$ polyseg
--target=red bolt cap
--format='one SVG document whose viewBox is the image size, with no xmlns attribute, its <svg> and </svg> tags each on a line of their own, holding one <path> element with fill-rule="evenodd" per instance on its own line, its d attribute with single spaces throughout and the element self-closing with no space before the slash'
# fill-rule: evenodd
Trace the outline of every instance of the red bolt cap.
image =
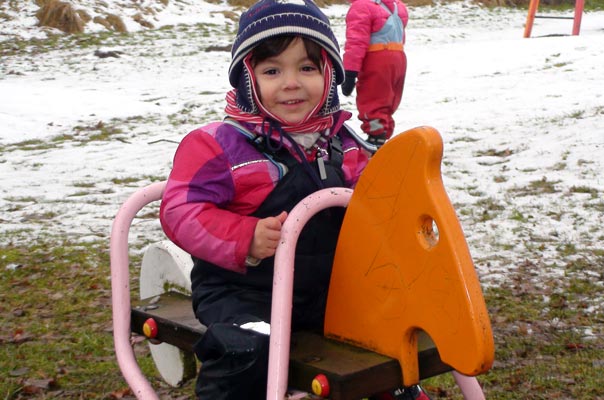
<svg viewBox="0 0 604 400">
<path fill-rule="evenodd" d="M 312 389 L 314 394 L 325 398 L 329 396 L 330 390 L 329 383 L 327 377 L 323 374 L 319 374 L 312 380 Z"/>
<path fill-rule="evenodd" d="M 152 318 L 148 318 L 143 325 L 143 332 L 146 337 L 151 339 L 156 337 L 158 332 L 157 324 L 155 320 Z"/>
</svg>

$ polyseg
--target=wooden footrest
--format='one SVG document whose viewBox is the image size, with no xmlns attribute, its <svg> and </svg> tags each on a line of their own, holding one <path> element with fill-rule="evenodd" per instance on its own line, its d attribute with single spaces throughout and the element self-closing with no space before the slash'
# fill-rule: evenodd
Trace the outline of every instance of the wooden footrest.
<svg viewBox="0 0 604 400">
<path fill-rule="evenodd" d="M 318 334 L 306 332 L 292 333 L 289 374 L 289 386 L 312 393 L 312 381 L 316 375 L 323 374 L 328 378 L 330 389 L 330 400 L 343 400 L 358 399 L 398 387 L 402 385 L 402 372 L 397 360 L 351 345 L 326 338 Z M 204 333 L 206 329 L 195 317 L 192 309 L 190 297 L 175 293 L 167 293 L 155 298 L 141 302 L 132 308 L 131 319 L 131 327 L 133 332 L 144 334 L 143 325 L 148 318 L 154 318 L 157 328 L 156 340 L 170 344 L 187 351 L 192 351 L 192 346 Z M 422 379 L 450 371 L 450 367 L 441 361 L 437 351 L 427 337 L 420 338 L 419 366 Z"/>
<path fill-rule="evenodd" d="M 131 310 L 131 330 L 137 334 L 146 335 L 143 329 L 145 323 L 149 318 L 153 318 L 157 326 L 157 335 L 153 338 L 160 342 L 168 343 L 186 351 L 193 352 L 193 344 L 206 332 L 206 327 L 199 322 L 196 318 L 193 311 L 190 297 L 174 292 L 169 292 L 156 297 L 141 301 L 134 305 Z"/>
</svg>

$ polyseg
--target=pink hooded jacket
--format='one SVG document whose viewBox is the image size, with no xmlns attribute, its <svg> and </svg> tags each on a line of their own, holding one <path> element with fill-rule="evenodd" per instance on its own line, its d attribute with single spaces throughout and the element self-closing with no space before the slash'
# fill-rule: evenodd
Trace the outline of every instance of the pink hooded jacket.
<svg viewBox="0 0 604 400">
<path fill-rule="evenodd" d="M 350 0 L 351 4 L 346 17 L 346 37 L 343 61 L 345 70 L 360 72 L 364 58 L 370 43 L 371 34 L 379 31 L 384 25 L 390 15 L 379 3 L 374 0 Z M 408 11 L 406 6 L 401 0 L 382 0 L 382 3 L 387 6 L 390 10 L 394 10 L 394 3 L 396 2 L 398 9 L 398 14 L 406 27 L 408 20 Z"/>
<path fill-rule="evenodd" d="M 258 218 L 250 216 L 261 204 L 282 178 L 283 172 L 276 162 L 257 150 L 250 142 L 248 137 L 229 124 L 216 122 L 194 130 L 183 139 L 176 152 L 173 165 L 160 208 L 160 220 L 165 233 L 177 245 L 192 255 L 220 266 L 228 270 L 246 273 L 245 259 L 251 243 Z M 368 159 L 351 136 L 342 130 L 341 136 L 344 155 L 342 169 L 347 187 L 354 187 Z M 352 115 L 344 111 L 334 113 L 335 120 L 331 130 L 332 137 Z M 308 159 L 314 161 L 321 153 L 317 150 Z M 321 141 L 321 148 L 326 148 L 328 141 Z M 250 131 L 254 130 L 253 124 L 246 124 Z M 289 148 L 286 140 L 283 145 Z M 291 154 L 296 154 L 292 147 Z"/>
</svg>

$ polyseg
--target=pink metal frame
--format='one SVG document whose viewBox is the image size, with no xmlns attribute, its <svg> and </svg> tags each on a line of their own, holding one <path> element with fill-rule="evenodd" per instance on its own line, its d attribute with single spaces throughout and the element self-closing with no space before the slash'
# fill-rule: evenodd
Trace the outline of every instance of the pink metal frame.
<svg viewBox="0 0 604 400">
<path fill-rule="evenodd" d="M 290 213 L 282 228 L 282 238 L 276 252 L 271 317 L 271 333 L 269 353 L 269 365 L 267 393 L 267 400 L 284 400 L 287 390 L 291 326 L 291 316 L 295 246 L 301 230 L 312 216 L 324 209 L 337 206 L 346 207 L 352 194 L 352 190 L 344 188 L 331 188 L 318 191 L 301 201 Z M 111 233 L 110 246 L 114 343 L 118 364 L 124 377 L 138 399 L 159 400 L 158 396 L 139 368 L 130 340 L 130 329 L 131 311 L 129 274 L 128 236 L 131 224 L 138 211 L 148 204 L 161 199 L 166 182 L 158 182 L 144 187 L 129 197 L 120 208 L 114 220 Z M 456 381 L 466 399 L 485 399 L 482 390 L 476 379 L 453 372 Z"/>
<path fill-rule="evenodd" d="M 138 211 L 151 202 L 159 200 L 165 187 L 166 182 L 158 182 L 145 187 L 131 195 L 119 210 L 114 220 L 111 233 L 110 246 L 111 279 L 112 287 L 113 325 L 114 344 L 118 363 L 124 377 L 138 399 L 159 400 L 159 398 L 150 384 L 141 371 L 136 360 L 130 340 L 131 303 L 130 302 L 128 236 L 131 224 Z"/>
<path fill-rule="evenodd" d="M 275 263 L 271 317 L 271 330 L 267 395 L 267 400 L 284 400 L 287 388 L 291 326 L 291 318 L 295 247 L 301 230 L 311 217 L 323 209 L 336 206 L 347 207 L 353 190 L 341 188 L 319 190 L 300 202 L 291 212 L 282 227 L 282 236 L 275 257 Z"/>
</svg>

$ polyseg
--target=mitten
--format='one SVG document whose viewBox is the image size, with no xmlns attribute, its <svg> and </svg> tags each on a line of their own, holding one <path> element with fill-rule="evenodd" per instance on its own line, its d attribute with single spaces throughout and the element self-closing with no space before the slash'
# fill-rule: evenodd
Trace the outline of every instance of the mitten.
<svg viewBox="0 0 604 400">
<path fill-rule="evenodd" d="M 352 71 L 346 70 L 345 73 L 345 79 L 341 86 L 342 92 L 345 96 L 349 96 L 352 92 L 355 86 L 356 80 L 358 73 L 357 71 Z"/>
</svg>

